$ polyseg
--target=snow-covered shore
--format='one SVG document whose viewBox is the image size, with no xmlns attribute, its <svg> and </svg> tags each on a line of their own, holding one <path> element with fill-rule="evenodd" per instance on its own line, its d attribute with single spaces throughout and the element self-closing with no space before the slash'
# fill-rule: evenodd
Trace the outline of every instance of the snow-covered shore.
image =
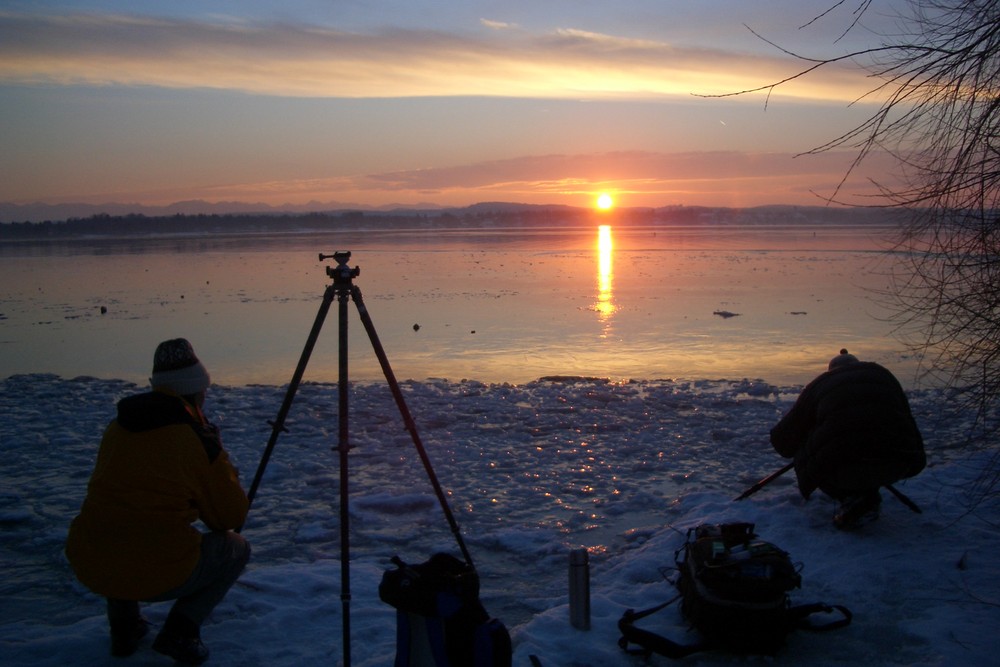
<svg viewBox="0 0 1000 667">
<path fill-rule="evenodd" d="M 532 654 L 546 666 L 644 665 L 618 648 L 617 621 L 625 609 L 649 607 L 673 596 L 660 570 L 670 564 L 687 528 L 703 522 L 746 520 L 804 564 L 802 589 L 793 592 L 793 601 L 846 604 L 855 614 L 852 626 L 829 634 L 795 634 L 774 659 L 711 653 L 687 660 L 707 665 L 743 662 L 796 665 L 995 665 L 1000 645 L 1000 533 L 996 503 L 967 507 L 967 494 L 991 454 L 961 447 L 970 419 L 956 412 L 944 391 L 915 391 L 910 398 L 928 446 L 929 468 L 897 486 L 924 509 L 916 515 L 886 493 L 880 520 L 856 533 L 838 532 L 830 522 L 834 504 L 820 496 L 804 503 L 789 473 L 743 503 L 732 497 L 784 463 L 767 445 L 767 431 L 793 401 L 799 389 L 746 380 L 610 382 L 564 378 L 516 385 L 435 380 L 403 383 L 407 403 L 483 579 L 483 599 L 489 611 L 508 623 L 515 643 L 515 665 L 527 665 Z M 2 454 L 0 649 L 8 665 L 162 665 L 167 661 L 146 648 L 125 661 L 109 658 L 102 601 L 74 581 L 61 550 L 68 524 L 80 505 L 101 433 L 117 399 L 140 388 L 123 381 L 18 374 L 0 382 L 0 450 Z M 342 652 L 338 494 L 336 386 L 325 384 L 303 384 L 262 483 L 245 532 L 255 547 L 252 565 L 203 628 L 213 665 L 288 666 L 340 664 Z M 393 554 L 414 562 L 456 546 L 385 384 L 354 384 L 351 394 L 352 665 L 391 665 L 395 639 L 394 610 L 378 600 L 376 587 Z M 285 391 L 273 385 L 212 388 L 207 409 L 249 486 Z M 592 630 L 583 633 L 570 627 L 566 590 L 568 550 L 583 545 L 591 550 Z M 645 621 L 648 628 L 682 640 L 689 634 L 676 606 Z M 145 611 L 155 624 L 163 620 L 169 605 L 157 603 Z"/>
</svg>

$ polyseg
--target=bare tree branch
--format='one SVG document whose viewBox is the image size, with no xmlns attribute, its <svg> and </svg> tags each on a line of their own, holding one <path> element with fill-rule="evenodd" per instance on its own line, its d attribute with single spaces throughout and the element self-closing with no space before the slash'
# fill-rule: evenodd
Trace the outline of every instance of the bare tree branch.
<svg viewBox="0 0 1000 667">
<path fill-rule="evenodd" d="M 733 93 L 701 97 L 728 97 L 766 91 L 768 103 L 774 90 L 826 67 L 849 61 L 860 64 L 877 83 L 862 99 L 882 100 L 874 113 L 853 128 L 801 154 L 806 155 L 847 148 L 857 151 L 854 159 L 828 201 L 836 204 L 849 176 L 876 150 L 893 156 L 904 180 L 902 185 L 878 186 L 888 205 L 908 211 L 908 223 L 901 228 L 895 249 L 902 266 L 892 276 L 891 296 L 899 335 L 922 360 L 925 377 L 945 381 L 963 406 L 977 415 L 970 441 L 997 451 L 1000 431 L 1000 163 L 1000 4 L 994 0 L 909 0 L 907 14 L 899 17 L 900 34 L 882 36 L 879 45 L 827 58 L 806 57 L 783 48 L 749 28 L 759 39 L 807 65 L 801 71 L 776 82 Z M 972 503 L 1000 494 L 1000 451 L 970 491 Z M 872 8 L 871 0 L 859 0 L 851 22 L 835 41 L 857 28 L 864 14 Z M 802 27 L 812 26 L 846 3 L 839 0 Z"/>
</svg>

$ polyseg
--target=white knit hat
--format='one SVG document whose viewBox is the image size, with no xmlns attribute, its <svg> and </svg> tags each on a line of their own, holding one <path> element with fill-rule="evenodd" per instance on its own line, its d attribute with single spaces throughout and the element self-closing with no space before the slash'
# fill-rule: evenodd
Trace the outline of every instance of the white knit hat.
<svg viewBox="0 0 1000 667">
<path fill-rule="evenodd" d="M 183 396 L 196 394 L 208 388 L 211 383 L 210 376 L 195 354 L 192 346 L 186 339 L 179 338 L 161 342 L 155 351 L 153 372 L 150 381 L 153 389 L 166 389 Z"/>
<path fill-rule="evenodd" d="M 832 370 L 850 364 L 857 363 L 859 362 L 858 358 L 853 355 L 848 353 L 847 349 L 841 349 L 839 354 L 830 360 L 828 367 L 828 370 Z"/>
</svg>

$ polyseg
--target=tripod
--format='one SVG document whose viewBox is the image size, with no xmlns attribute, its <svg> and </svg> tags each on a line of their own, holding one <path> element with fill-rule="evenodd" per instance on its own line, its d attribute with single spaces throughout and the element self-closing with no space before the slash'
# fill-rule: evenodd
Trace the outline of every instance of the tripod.
<svg viewBox="0 0 1000 667">
<path fill-rule="evenodd" d="M 341 592 L 343 618 L 343 635 L 344 667 L 350 667 L 350 578 L 348 466 L 349 440 L 348 413 L 348 299 L 353 300 L 401 415 L 406 429 L 409 433 L 461 552 L 470 570 L 474 570 L 472 560 L 422 442 L 363 300 L 360 290 L 352 281 L 361 273 L 358 267 L 351 268 L 347 265 L 352 253 L 339 250 L 331 255 L 318 254 L 320 262 L 332 258 L 338 263 L 336 267 L 326 267 L 326 274 L 334 280 L 325 290 L 320 307 L 276 419 L 268 423 L 273 429 L 247 496 L 251 504 L 259 487 L 264 471 L 281 432 L 287 431 L 284 423 L 333 300 L 338 300 L 339 340 L 339 423 L 337 451 L 339 455 L 340 487 Z"/>
</svg>

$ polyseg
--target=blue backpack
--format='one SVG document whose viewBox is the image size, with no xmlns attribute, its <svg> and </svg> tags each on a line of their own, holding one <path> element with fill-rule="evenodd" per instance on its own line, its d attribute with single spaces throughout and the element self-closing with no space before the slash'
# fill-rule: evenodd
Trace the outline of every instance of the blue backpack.
<svg viewBox="0 0 1000 667">
<path fill-rule="evenodd" d="M 479 598 L 479 579 L 475 569 L 449 554 L 438 553 L 422 564 L 409 565 L 397 557 L 391 559 L 397 568 L 385 572 L 379 587 L 380 599 L 397 609 L 397 645 L 394 667 L 510 667 L 512 662 L 512 647 L 509 632 L 502 622 L 489 616 Z"/>
</svg>

